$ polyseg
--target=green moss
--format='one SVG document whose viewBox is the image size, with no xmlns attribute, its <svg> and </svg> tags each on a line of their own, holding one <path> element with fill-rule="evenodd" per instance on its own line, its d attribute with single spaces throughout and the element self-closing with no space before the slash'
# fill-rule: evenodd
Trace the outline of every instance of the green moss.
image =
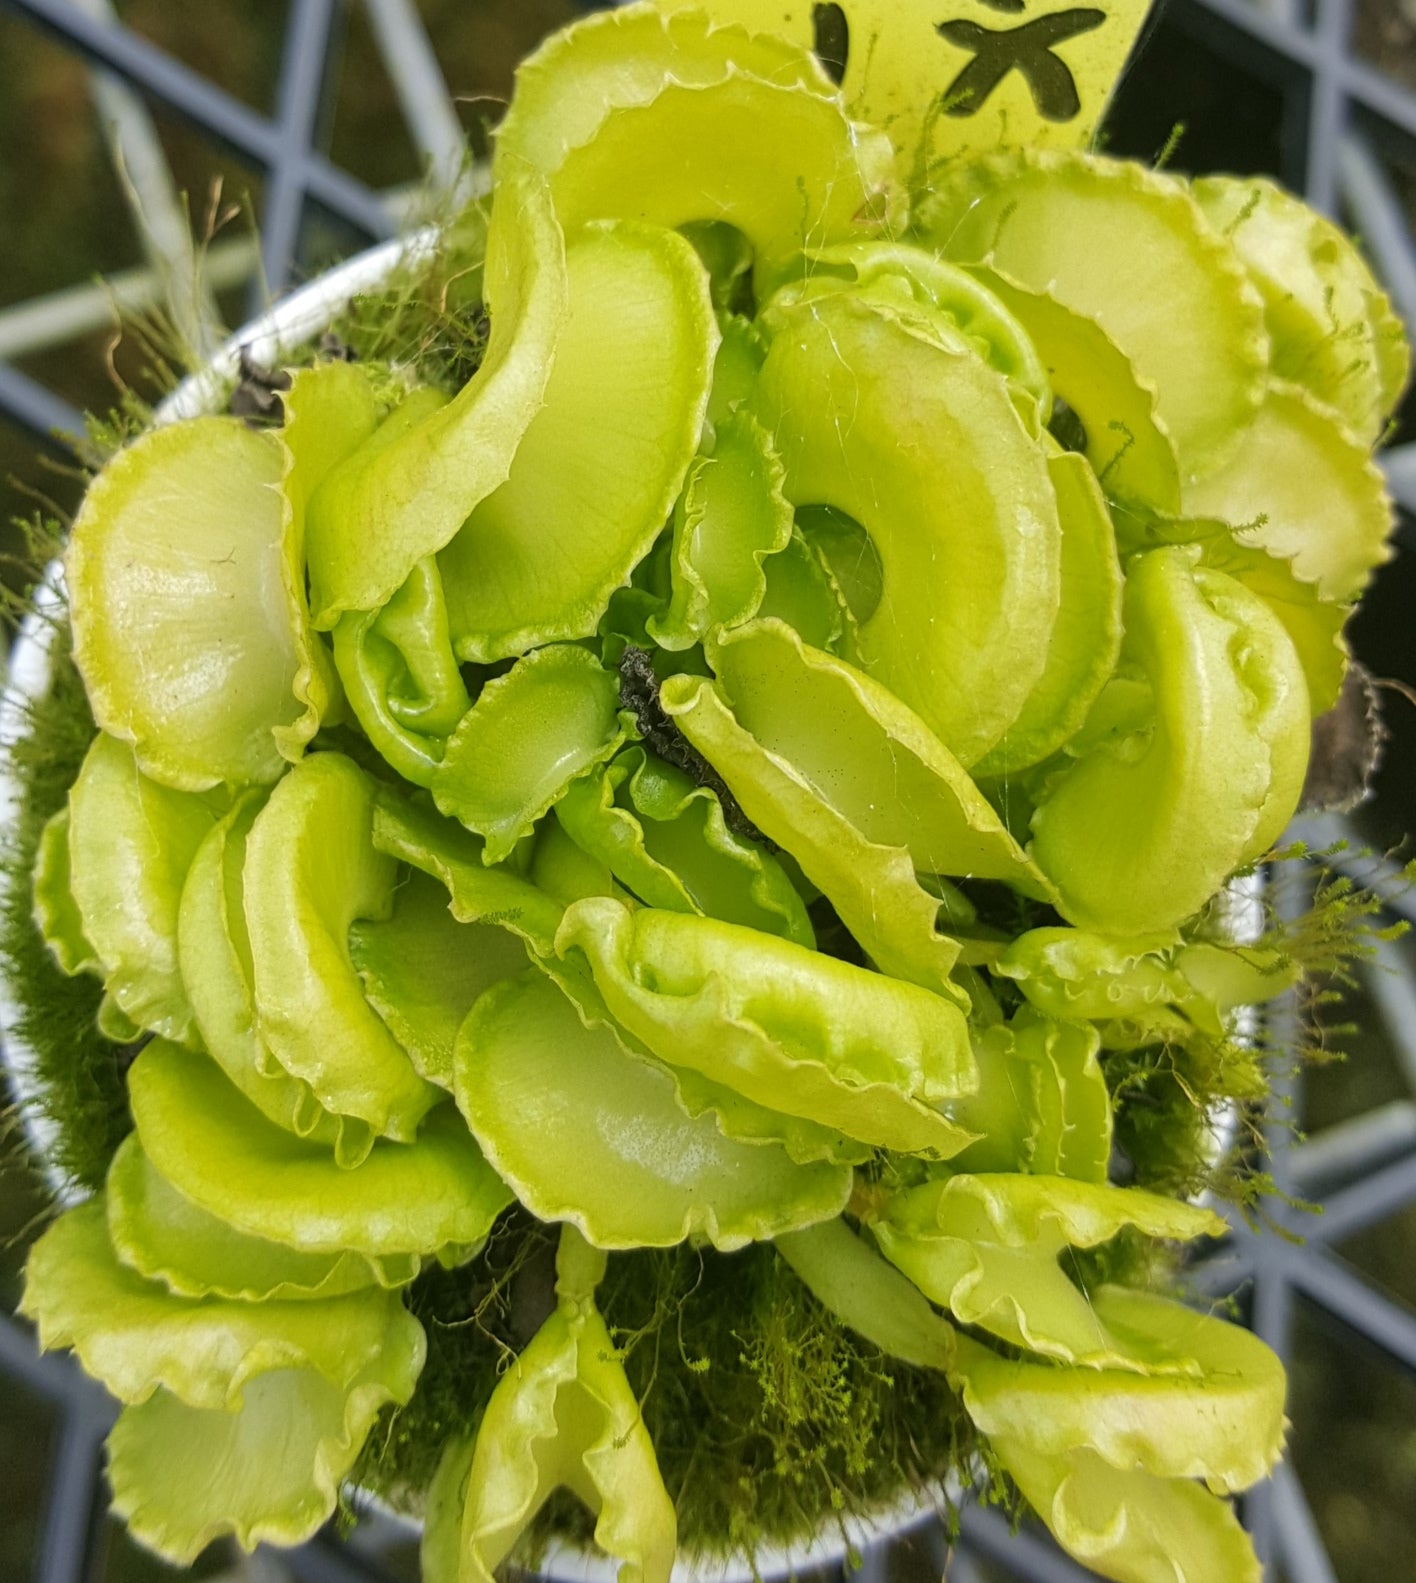
<svg viewBox="0 0 1416 1583">
<path fill-rule="evenodd" d="M 57 1140 L 51 1164 L 77 1186 L 100 1188 L 115 1149 L 131 1126 L 124 1079 L 129 1052 L 100 1036 L 94 1023 L 103 990 L 98 979 L 87 975 L 69 979 L 59 968 L 33 919 L 31 877 L 40 834 L 48 818 L 63 805 L 95 730 L 81 681 L 69 655 L 66 630 L 57 635 L 54 686 L 30 708 L 30 729 L 14 749 L 11 762 L 22 801 L 17 817 L 0 840 L 0 863 L 5 878 L 0 906 L 0 970 L 18 1007 L 14 1036 L 34 1052 L 38 1110 L 56 1129 Z"/>
<path fill-rule="evenodd" d="M 1387 906 L 1382 897 L 1339 868 L 1376 860 L 1375 853 L 1351 849 L 1346 842 L 1318 850 L 1300 843 L 1281 849 L 1275 856 L 1275 889 L 1293 881 L 1292 866 L 1301 865 L 1312 900 L 1288 917 L 1274 912 L 1264 944 L 1276 944 L 1301 970 L 1306 986 L 1326 999 L 1341 999 L 1341 990 L 1355 987 L 1354 967 L 1375 957 L 1378 942 L 1400 939 L 1410 927 L 1403 919 L 1384 926 L 1379 922 Z M 1402 871 L 1407 886 L 1416 888 L 1416 862 L 1413 858 Z"/>
<path fill-rule="evenodd" d="M 896 1363 L 845 1328 L 810 1295 L 770 1245 L 755 1245 L 727 1257 L 687 1247 L 612 1255 L 598 1301 L 619 1347 L 679 1517 L 680 1542 L 688 1551 L 752 1553 L 762 1544 L 787 1544 L 819 1532 L 822 1524 L 886 1507 L 906 1489 L 939 1487 L 951 1472 L 979 1473 L 986 1463 L 966 1416 L 943 1376 Z M 425 1485 L 448 1436 L 474 1430 L 503 1366 L 529 1339 L 553 1303 L 555 1233 L 516 1209 L 504 1218 L 483 1256 L 462 1271 L 431 1271 L 414 1287 L 411 1305 L 428 1332 L 428 1360 L 415 1399 L 371 1438 L 355 1479 L 396 1499 Z M 545 1507 L 531 1540 L 531 1549 L 554 1533 L 589 1540 L 594 1519 L 574 1502 L 557 1500 Z"/>
<path fill-rule="evenodd" d="M 1259 1168 L 1262 1155 L 1257 1124 L 1268 1095 L 1275 1058 L 1261 1028 L 1248 1039 L 1213 1036 L 1195 1029 L 1181 1042 L 1150 1043 L 1131 1050 L 1103 1053 L 1103 1068 L 1113 1100 L 1116 1143 L 1130 1165 L 1136 1185 L 1181 1199 L 1209 1192 L 1228 1202 L 1248 1204 L 1272 1186 Z"/>
<path fill-rule="evenodd" d="M 605 1314 L 626 1347 L 626 1364 L 677 1508 L 683 1541 L 690 1548 L 751 1550 L 758 1541 L 789 1542 L 818 1531 L 824 1516 L 862 1514 L 889 1502 L 905 1489 L 936 1483 L 968 1462 L 974 1443 L 970 1425 L 943 1377 L 894 1362 L 844 1327 L 812 1297 L 770 1246 L 755 1246 L 728 1257 L 682 1249 L 633 1255 L 613 1262 L 604 1290 Z"/>
<path fill-rule="evenodd" d="M 1266 1169 L 1266 1130 L 1284 1126 L 1287 1119 L 1271 1100 L 1284 1075 L 1341 1058 L 1340 1041 L 1345 1030 L 1335 1016 L 1348 992 L 1356 987 L 1355 967 L 1373 959 L 1378 943 L 1402 936 L 1406 923 L 1383 924 L 1383 899 L 1330 864 L 1353 857 L 1343 847 L 1322 851 L 1297 844 L 1269 854 L 1265 890 L 1265 927 L 1255 948 L 1273 952 L 1297 970 L 1296 1011 L 1277 1029 L 1261 1014 L 1243 1034 L 1213 1035 L 1192 1025 L 1182 1038 L 1102 1053 L 1114 1110 L 1116 1141 L 1138 1185 L 1181 1199 L 1208 1193 L 1252 1216 L 1278 1189 Z M 1222 903 L 1186 926 L 1193 938 L 1223 937 Z M 1416 863 L 1406 873 L 1416 882 Z"/>
<path fill-rule="evenodd" d="M 474 202 L 461 211 L 446 229 L 434 255 L 416 265 L 397 269 L 379 290 L 356 297 L 331 325 L 331 333 L 363 363 L 374 378 L 376 390 L 387 386 L 391 394 L 407 387 L 410 377 L 454 391 L 462 387 L 480 367 L 490 325 L 481 300 L 487 217 L 485 205 Z"/>
</svg>

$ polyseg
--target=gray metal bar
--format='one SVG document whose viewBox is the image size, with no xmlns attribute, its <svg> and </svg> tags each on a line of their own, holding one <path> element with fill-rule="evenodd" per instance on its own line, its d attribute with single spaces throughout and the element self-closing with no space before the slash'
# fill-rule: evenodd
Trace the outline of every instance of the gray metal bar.
<svg viewBox="0 0 1416 1583">
<path fill-rule="evenodd" d="M 357 1556 L 352 1552 L 321 1536 L 297 1548 L 279 1552 L 279 1562 L 301 1583 L 393 1583 L 389 1573 L 382 1568 Z"/>
<path fill-rule="evenodd" d="M 305 171 L 314 151 L 314 139 L 324 95 L 330 35 L 335 20 L 336 0 L 297 0 L 287 36 L 278 93 L 276 121 L 279 133 L 279 155 L 269 171 L 262 215 L 262 255 L 267 289 L 277 296 L 289 282 L 296 266 L 305 195 Z"/>
<path fill-rule="evenodd" d="M 1194 11 L 1207 12 L 1262 43 L 1276 55 L 1303 66 L 1315 75 L 1325 63 L 1325 46 L 1314 33 L 1293 28 L 1247 0 L 1191 0 Z M 1374 67 L 1344 54 L 1333 64 L 1335 80 L 1347 98 L 1362 105 L 1406 133 L 1416 137 L 1416 96 Z"/>
<path fill-rule="evenodd" d="M 1303 15 L 1299 0 L 1254 0 L 1255 4 L 1262 10 L 1272 15 L 1289 27 L 1297 28 L 1303 24 Z"/>
<path fill-rule="evenodd" d="M 26 1388 L 50 1400 L 66 1400 L 73 1387 L 75 1372 L 70 1360 L 57 1354 L 39 1354 L 32 1333 L 6 1315 L 0 1314 L 0 1373 L 18 1381 Z"/>
<path fill-rule="evenodd" d="M 1308 128 L 1306 194 L 1310 203 L 1325 214 L 1336 215 L 1338 199 L 1337 167 L 1339 146 L 1346 126 L 1347 110 L 1341 71 L 1352 22 L 1351 0 L 1318 0 L 1316 39 L 1318 50 Z"/>
<path fill-rule="evenodd" d="M 1416 1101 L 1395 1100 L 1308 1137 L 1293 1152 L 1290 1162 L 1296 1189 L 1302 1196 L 1326 1198 L 1328 1212 L 1323 1222 L 1312 1230 L 1326 1239 L 1336 1197 L 1350 1185 L 1410 1153 L 1416 1153 Z"/>
<path fill-rule="evenodd" d="M 1285 1247 L 1275 1253 L 1283 1262 L 1290 1282 L 1334 1316 L 1384 1350 L 1407 1369 L 1416 1373 L 1416 1314 L 1402 1308 L 1326 1250 L 1314 1245 L 1299 1249 Z"/>
<path fill-rule="evenodd" d="M 391 1551 L 405 1549 L 411 1540 L 416 1541 L 420 1536 L 421 1531 L 416 1521 L 376 1500 L 359 1500 L 356 1505 L 357 1523 L 346 1542 L 348 1548 L 372 1562 L 384 1563 Z"/>
<path fill-rule="evenodd" d="M 1268 1101 L 1264 1129 L 1271 1173 L 1280 1189 L 1291 1190 L 1293 1184 L 1290 1162 L 1294 1147 L 1292 1119 L 1301 1116 L 1302 1074 L 1292 1066 L 1274 1076 Z M 1271 874 L 1270 901 L 1282 922 L 1291 922 L 1301 917 L 1312 904 L 1314 878 L 1305 865 L 1280 865 Z M 1276 1049 L 1287 1050 L 1298 1047 L 1301 1038 L 1300 1017 L 1296 992 L 1291 990 L 1265 1010 L 1270 1041 Z M 1265 1334 L 1265 1338 L 1282 1356 L 1287 1338 Z"/>
<path fill-rule="evenodd" d="M 1416 516 L 1416 444 L 1407 444 L 1378 453 L 1377 460 L 1385 475 L 1388 489 L 1396 502 L 1409 516 Z M 1393 535 L 1394 542 L 1404 546 L 1416 546 L 1416 538 L 1407 519 L 1399 519 Z"/>
<path fill-rule="evenodd" d="M 1303 1489 L 1291 1465 L 1284 1461 L 1275 1470 L 1271 1478 L 1272 1502 L 1276 1518 L 1276 1531 L 1279 1538 L 1280 1560 L 1289 1583 L 1338 1583 L 1337 1575 L 1332 1565 Z"/>
<path fill-rule="evenodd" d="M 1392 299 L 1394 307 L 1408 325 L 1416 325 L 1416 250 L 1405 212 L 1382 163 L 1363 131 L 1351 127 L 1342 138 L 1338 152 L 1338 178 L 1342 196 L 1351 212 L 1355 230 Z"/>
<path fill-rule="evenodd" d="M 968 1548 L 984 1559 L 998 1562 L 1027 1583 L 1095 1583 L 1095 1576 L 1054 1546 L 1051 1540 L 1027 1529 L 1013 1532 L 999 1511 L 970 1502 L 960 1512 L 961 1538 Z"/>
<path fill-rule="evenodd" d="M 1250 1321 L 1252 1330 L 1283 1359 L 1287 1354 L 1292 1328 L 1293 1291 L 1285 1275 L 1284 1264 L 1273 1248 L 1275 1237 L 1264 1241 L 1252 1240 L 1255 1274 Z M 1244 1517 L 1260 1560 L 1267 1568 L 1276 1557 L 1279 1519 L 1270 1482 L 1255 1487 L 1244 1498 Z"/>
<path fill-rule="evenodd" d="M 970 1550 L 959 1548 L 949 1557 L 946 1569 L 942 1561 L 937 1570 L 941 1580 L 947 1577 L 948 1583 L 985 1583 Z"/>
<path fill-rule="evenodd" d="M 1374 947 L 1374 958 L 1362 966 L 1362 978 L 1380 1016 L 1387 1038 L 1412 1094 L 1416 1097 L 1416 983 L 1408 956 L 1399 941 L 1377 940 Z"/>
<path fill-rule="evenodd" d="M 1383 163 L 1360 128 L 1348 128 L 1338 151 L 1338 179 L 1341 196 L 1351 215 L 1352 223 L 1392 300 L 1395 309 L 1408 326 L 1416 326 L 1416 245 L 1402 204 Z M 1411 515 L 1416 516 L 1416 446 L 1408 445 L 1383 452 L 1378 457 L 1394 499 Z M 1398 523 L 1395 536 L 1400 541 L 1413 542 L 1410 524 L 1404 520 Z"/>
<path fill-rule="evenodd" d="M 1350 56 L 1343 61 L 1341 73 L 1342 85 L 1349 98 L 1409 135 L 1416 133 L 1416 96 L 1374 65 Z M 1204 0 L 1209 5 L 1216 0 Z"/>
<path fill-rule="evenodd" d="M 73 341 L 86 334 L 113 326 L 122 313 L 135 313 L 162 303 L 166 286 L 151 266 L 138 266 L 90 283 L 64 288 L 0 308 L 0 360 L 16 358 Z M 260 254 L 254 241 L 245 237 L 214 243 L 204 254 L 201 267 L 204 279 L 213 290 L 224 290 L 247 280 Z"/>
<path fill-rule="evenodd" d="M 259 1550 L 251 1554 L 241 1556 L 230 1569 L 208 1579 L 206 1583 L 290 1583 L 290 1575 L 278 1558 L 278 1553 L 272 1550 Z"/>
<path fill-rule="evenodd" d="M 90 75 L 96 107 L 148 261 L 165 283 L 166 302 L 172 324 L 194 367 L 210 353 L 220 339 L 220 320 L 213 297 L 199 269 L 186 207 L 177 191 L 153 122 L 143 99 L 114 74 L 96 69 Z M 111 23 L 116 20 L 110 0 L 70 0 L 87 15 L 100 22 Z"/>
<path fill-rule="evenodd" d="M 1277 1516 L 1272 1478 L 1252 1488 L 1243 1495 L 1241 1505 L 1241 1521 L 1250 1534 L 1265 1579 L 1272 1580 L 1275 1576 L 1274 1562 L 1277 1542 Z"/>
<path fill-rule="evenodd" d="M 1289 1283 L 1288 1261 L 1274 1248 L 1279 1239 L 1271 1236 L 1255 1244 L 1255 1283 L 1252 1302 L 1251 1329 L 1281 1357 L 1286 1357 L 1291 1327 L 1293 1296 Z"/>
<path fill-rule="evenodd" d="M 1184 1279 L 1197 1296 L 1212 1300 L 1228 1296 L 1253 1279 L 1254 1272 L 1252 1262 L 1231 1243 L 1226 1243 L 1220 1250 L 1198 1261 L 1186 1269 Z"/>
<path fill-rule="evenodd" d="M 1384 906 L 1400 917 L 1416 923 L 1416 889 L 1406 877 L 1402 866 L 1383 856 L 1372 852 L 1346 816 L 1330 813 L 1301 815 L 1289 826 L 1288 839 L 1303 841 L 1315 851 L 1326 853 L 1323 860 L 1327 866 L 1350 877 L 1380 898 Z"/>
<path fill-rule="evenodd" d="M 116 1415 L 116 1405 L 96 1386 L 84 1379 L 82 1388 L 71 1392 L 70 1405 L 49 1485 L 42 1546 L 36 1583 L 78 1583 L 87 1570 L 94 1526 L 103 1497 L 101 1470 L 104 1441 Z"/>
<path fill-rule="evenodd" d="M 83 437 L 85 430 L 82 414 L 16 368 L 0 361 L 0 414 L 7 415 L 55 450 L 70 454 L 75 448 L 61 436 Z"/>
<path fill-rule="evenodd" d="M 855 1583 L 888 1583 L 890 1551 L 896 1540 L 891 1537 L 871 1546 L 861 1554 L 859 1567 L 848 1573 Z"/>
<path fill-rule="evenodd" d="M 1260 45 L 1279 67 L 1287 67 L 1290 80 L 1283 85 L 1280 127 L 1285 181 L 1296 190 L 1314 179 L 1325 187 L 1329 182 L 1327 149 L 1315 145 L 1314 131 L 1320 74 L 1330 76 L 1345 95 L 1352 96 L 1345 69 L 1349 63 L 1342 51 L 1332 51 L 1324 34 L 1315 32 L 1307 17 L 1308 0 L 1173 0 L 1168 14 L 1174 18 L 1202 19 L 1206 13 Z M 1216 41 L 1222 53 L 1232 55 L 1221 35 Z M 1218 30 L 1207 27 L 1201 30 L 1214 39 Z M 1302 165 L 1292 156 L 1300 150 L 1305 158 Z M 1306 168 L 1316 154 L 1316 170 Z"/>
<path fill-rule="evenodd" d="M 1329 1244 L 1336 1244 L 1416 1203 L 1416 1152 L 1333 1194 L 1325 1201 L 1321 1218 L 1313 1227 L 1313 1236 Z"/>
<path fill-rule="evenodd" d="M 1389 487 L 1398 493 L 1404 488 L 1408 490 L 1416 483 L 1416 443 L 1407 443 L 1389 448 L 1381 455 L 1380 459 L 1386 471 Z"/>
<path fill-rule="evenodd" d="M 32 20 L 93 60 L 117 72 L 247 158 L 270 170 L 280 161 L 280 133 L 273 124 L 136 34 L 86 17 L 66 0 L 0 0 L 0 9 L 10 9 Z M 336 214 L 376 237 L 390 236 L 395 224 L 379 195 L 321 155 L 315 153 L 302 163 L 302 176 L 309 195 Z"/>
<path fill-rule="evenodd" d="M 419 149 L 429 164 L 429 178 L 435 194 L 455 189 L 469 160 L 462 126 L 419 13 L 411 0 L 365 0 L 366 10 L 395 89 L 405 119 Z"/>
<path fill-rule="evenodd" d="M 1197 9 L 1208 11 L 1264 44 L 1274 52 L 1313 70 L 1318 64 L 1318 50 L 1315 38 L 1308 29 L 1295 29 L 1268 8 L 1254 5 L 1251 0 L 1192 0 Z"/>
</svg>

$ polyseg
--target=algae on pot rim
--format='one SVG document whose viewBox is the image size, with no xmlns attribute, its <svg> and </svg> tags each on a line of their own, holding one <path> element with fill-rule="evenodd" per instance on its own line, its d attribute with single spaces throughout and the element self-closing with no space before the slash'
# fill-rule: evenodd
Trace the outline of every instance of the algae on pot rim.
<svg viewBox="0 0 1416 1583">
<path fill-rule="evenodd" d="M 492 194 L 390 282 L 335 313 L 335 336 L 300 355 L 267 423 L 191 411 L 132 437 L 97 474 L 69 536 L 56 680 L 13 758 L 22 815 L 3 941 L 51 1161 L 91 1194 L 62 1213 L 31 1254 L 23 1308 L 125 1404 L 108 1445 L 115 1506 L 141 1541 L 181 1563 L 214 1537 L 296 1544 L 328 1517 L 351 1479 L 424 1516 L 427 1578 L 481 1581 L 521 1542 L 593 1538 L 629 1583 L 665 1580 L 676 1555 L 753 1555 L 965 1479 L 1034 1509 L 1068 1551 L 1113 1579 L 1175 1583 L 1257 1578 L 1257 1560 L 1225 1497 L 1266 1476 L 1283 1444 L 1283 1368 L 1254 1336 L 1163 1294 L 1180 1248 L 1225 1228 L 1191 1197 L 1208 1186 L 1245 1205 L 1263 1186 L 1252 1153 L 1215 1164 L 1208 1138 L 1223 1105 L 1253 1114 L 1268 1092 L 1269 1051 L 1236 1035 L 1235 1012 L 1300 984 L 1320 953 L 1301 927 L 1238 946 L 1220 926 L 1224 887 L 1268 857 L 1301 796 L 1312 717 L 1334 704 L 1344 674 L 1343 622 L 1384 549 L 1391 514 L 1370 452 L 1407 376 L 1405 340 L 1364 263 L 1337 230 L 1264 180 L 1175 178 L 1071 147 L 1096 119 L 1091 87 L 1069 116 L 1022 71 L 959 81 L 929 117 L 890 113 L 880 77 L 824 72 L 790 7 L 779 38 L 678 6 L 635 4 L 566 29 L 525 65 L 497 142 Z"/>
</svg>

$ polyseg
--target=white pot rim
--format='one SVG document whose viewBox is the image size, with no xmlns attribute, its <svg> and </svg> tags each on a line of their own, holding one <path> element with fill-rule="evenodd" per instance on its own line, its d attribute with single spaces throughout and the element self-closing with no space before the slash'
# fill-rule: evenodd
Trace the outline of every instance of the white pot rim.
<svg viewBox="0 0 1416 1583">
<path fill-rule="evenodd" d="M 944 1486 L 920 1491 L 909 1491 L 866 1516 L 841 1517 L 831 1528 L 793 1545 L 759 1546 L 751 1564 L 740 1555 L 680 1551 L 675 1563 L 673 1583 L 769 1583 L 843 1565 L 851 1555 L 861 1555 L 883 1542 L 901 1540 L 915 1530 L 942 1519 L 948 1504 L 959 1504 L 968 1492 L 952 1475 Z M 535 1575 L 555 1583 L 618 1583 L 619 1564 L 603 1553 L 565 1542 L 551 1541 L 540 1554 Z M 423 1523 L 369 1491 L 356 1492 L 359 1506 L 410 1539 L 421 1535 Z"/>
</svg>

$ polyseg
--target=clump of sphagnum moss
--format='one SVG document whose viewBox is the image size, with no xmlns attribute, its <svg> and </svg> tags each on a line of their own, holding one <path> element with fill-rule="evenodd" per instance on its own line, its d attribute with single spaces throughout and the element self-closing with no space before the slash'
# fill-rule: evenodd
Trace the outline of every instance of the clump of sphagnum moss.
<svg viewBox="0 0 1416 1583">
<path fill-rule="evenodd" d="M 596 1297 L 641 1407 L 687 1550 L 752 1552 L 762 1542 L 789 1543 L 819 1531 L 822 1512 L 848 1516 L 884 1506 L 908 1487 L 935 1492 L 942 1510 L 949 1504 L 943 1481 L 952 1473 L 970 1469 L 999 1500 L 1005 1489 L 943 1375 L 902 1365 L 847 1330 L 809 1293 L 769 1245 L 755 1244 L 729 1256 L 685 1246 L 614 1254 Z M 388 1415 L 367 1444 L 353 1481 L 397 1501 L 426 1486 L 449 1437 L 473 1434 L 496 1380 L 553 1307 L 555 1232 L 514 1208 L 499 1224 L 481 1258 L 462 1270 L 426 1273 L 412 1289 L 410 1307 L 427 1331 L 429 1357 L 410 1405 Z M 529 1555 L 553 1536 L 590 1539 L 594 1520 L 577 1503 L 549 1502 L 531 1535 Z"/>
<path fill-rule="evenodd" d="M 0 972 L 15 1002 L 14 1036 L 32 1052 L 37 1109 L 54 1125 L 54 1142 L 48 1164 L 78 1189 L 100 1190 L 113 1154 L 131 1126 L 124 1079 L 132 1052 L 99 1033 L 96 1020 L 103 993 L 99 979 L 87 974 L 71 979 L 62 972 L 34 920 L 31 879 L 41 834 L 48 819 L 63 806 L 95 731 L 81 679 L 69 656 L 67 632 L 62 626 L 55 632 L 53 682 L 49 693 L 29 704 L 25 731 L 8 756 L 20 804 L 0 837 Z"/>
<path fill-rule="evenodd" d="M 410 374 L 455 394 L 477 371 L 486 347 L 490 324 L 482 302 L 483 258 L 488 212 L 482 203 L 470 204 L 443 233 L 434 252 L 422 268 L 398 270 L 382 288 L 355 298 L 333 321 L 332 332 L 366 368 L 378 389 L 382 378 L 394 389 L 407 385 Z"/>
<path fill-rule="evenodd" d="M 762 1543 L 791 1543 L 819 1530 L 823 1510 L 844 1517 L 880 1508 L 908 1489 L 933 1493 L 948 1513 L 947 1478 L 961 1477 L 1016 1514 L 1022 1506 L 941 1374 L 907 1367 L 863 1341 L 818 1303 L 768 1244 L 725 1255 L 686 1247 L 615 1254 L 597 1298 L 642 1409 L 687 1549 L 751 1552 Z M 97 1190 L 130 1123 L 124 1078 L 131 1051 L 100 1036 L 94 1023 L 102 993 L 96 978 L 63 976 L 33 922 L 30 877 L 42 825 L 63 803 L 96 728 L 63 631 L 58 631 L 52 690 L 31 706 L 30 730 L 12 754 L 22 804 L 0 847 L 5 886 L 0 918 L 0 968 L 19 1004 L 18 1036 L 35 1051 L 39 1107 L 58 1135 L 52 1163 L 79 1187 Z M 553 1306 L 556 1232 L 516 1206 L 500 1219 L 480 1257 L 456 1271 L 433 1266 L 411 1286 L 408 1304 L 427 1334 L 428 1359 L 412 1402 L 383 1415 L 354 1470 L 353 1483 L 415 1510 L 449 1438 L 474 1433 L 496 1382 Z M 1324 1055 L 1320 1038 L 1281 1051 L 1271 1048 L 1261 1023 L 1245 1037 L 1204 1035 L 1102 1055 L 1116 1116 L 1118 1169 L 1134 1183 L 1181 1196 L 1208 1191 L 1249 1211 L 1268 1191 L 1259 1123 L 1278 1062 Z M 357 356 L 390 401 L 419 381 L 455 392 L 478 368 L 490 327 L 480 298 L 485 209 L 472 205 L 422 260 L 345 308 L 302 357 Z M 1376 899 L 1320 865 L 1312 904 L 1296 919 L 1274 919 L 1264 941 L 1303 967 L 1309 1000 L 1330 1000 L 1379 936 Z M 1127 1231 L 1102 1248 L 1070 1254 L 1069 1273 L 1083 1291 L 1104 1280 L 1153 1287 L 1175 1279 L 1176 1251 Z M 1015 932 L 1061 921 L 1050 910 L 996 887 L 972 887 L 969 898 L 981 916 Z M 592 1519 L 573 1500 L 555 1498 L 541 1511 L 528 1553 L 555 1535 L 589 1538 Z M 112 452 L 141 426 L 148 409 L 129 393 L 118 412 L 90 428 L 94 459 Z M 909 1178 L 920 1162 L 879 1158 L 861 1172 L 863 1182 Z M 1006 1015 L 1017 1001 L 1017 986 L 1001 979 L 986 986 Z M 32 536 L 38 570 L 57 543 L 57 526 Z M 1235 1146 L 1215 1149 L 1215 1117 L 1232 1115 Z M 1279 858 L 1323 857 L 1291 847 Z M 837 954 L 859 954 L 847 937 Z M 169 389 L 180 367 L 157 382 Z"/>
</svg>

